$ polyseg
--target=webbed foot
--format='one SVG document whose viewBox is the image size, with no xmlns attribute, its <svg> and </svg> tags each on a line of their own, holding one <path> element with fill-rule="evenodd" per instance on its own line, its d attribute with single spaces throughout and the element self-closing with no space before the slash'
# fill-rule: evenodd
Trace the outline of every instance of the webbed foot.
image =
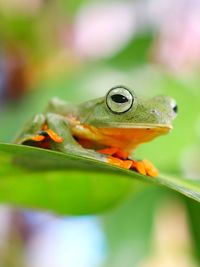
<svg viewBox="0 0 200 267">
<path fill-rule="evenodd" d="M 131 169 L 133 169 L 140 173 L 140 174 L 147 175 L 153 177 L 159 176 L 158 175 L 158 171 L 153 164 L 153 162 L 152 164 L 149 160 L 143 159 L 145 160 L 139 161 L 132 160 L 132 164 Z"/>
<path fill-rule="evenodd" d="M 118 148 L 113 147 L 107 148 L 97 151 L 102 154 L 108 155 L 107 159 L 108 161 L 108 163 L 127 169 L 132 169 L 136 171 L 141 174 L 146 175 L 153 177 L 155 177 L 158 175 L 158 171 L 155 167 L 150 161 L 145 159 L 146 160 L 139 161 L 133 160 L 128 158 L 128 153 L 127 153 L 122 150 Z"/>
<path fill-rule="evenodd" d="M 46 130 L 42 130 L 40 131 L 38 136 L 48 137 L 52 140 L 57 143 L 61 143 L 63 142 L 63 138 L 58 135 L 57 133 L 50 129 L 44 129 Z"/>
<path fill-rule="evenodd" d="M 63 142 L 63 138 L 60 137 L 57 133 L 50 129 L 49 130 L 45 124 L 45 126 L 42 130 L 38 131 L 35 135 L 29 136 L 28 135 L 24 142 L 24 143 L 26 142 L 33 141 L 37 143 L 39 147 L 48 148 L 49 148 L 49 141 L 51 140 L 57 143 L 61 143 Z"/>
</svg>

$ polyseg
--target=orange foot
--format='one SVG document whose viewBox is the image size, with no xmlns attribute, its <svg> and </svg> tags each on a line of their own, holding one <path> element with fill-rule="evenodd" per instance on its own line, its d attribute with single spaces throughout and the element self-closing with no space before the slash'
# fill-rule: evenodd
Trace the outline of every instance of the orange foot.
<svg viewBox="0 0 200 267">
<path fill-rule="evenodd" d="M 63 141 L 63 138 L 62 138 L 52 130 L 50 129 L 44 129 L 46 130 L 41 130 L 38 134 L 32 137 L 31 140 L 38 142 L 42 141 L 47 137 L 48 137 L 55 142 L 60 143 Z"/>
<path fill-rule="evenodd" d="M 152 163 L 148 160 L 144 159 L 145 160 L 139 161 L 132 160 L 132 164 L 131 169 L 133 169 L 140 173 L 140 174 L 147 175 L 153 177 L 159 176 L 158 175 L 158 171 Z"/>
<path fill-rule="evenodd" d="M 128 159 L 128 153 L 125 152 L 118 148 L 114 148 L 110 147 L 112 148 L 108 148 L 100 150 L 97 152 L 108 155 L 108 162 L 111 164 L 127 169 L 131 169 L 135 170 L 139 173 L 144 175 L 148 175 L 152 177 L 156 177 L 158 175 L 158 171 L 151 162 L 147 160 L 137 161 Z"/>
</svg>

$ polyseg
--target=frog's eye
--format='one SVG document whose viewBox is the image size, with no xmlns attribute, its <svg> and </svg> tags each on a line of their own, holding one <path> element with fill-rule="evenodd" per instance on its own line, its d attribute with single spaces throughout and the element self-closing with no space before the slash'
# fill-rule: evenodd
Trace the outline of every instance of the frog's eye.
<svg viewBox="0 0 200 267">
<path fill-rule="evenodd" d="M 178 107 L 176 103 L 173 107 L 173 111 L 175 112 L 176 115 L 178 112 Z"/>
<path fill-rule="evenodd" d="M 170 105 L 173 111 L 175 116 L 177 115 L 178 111 L 178 107 L 176 101 L 173 99 L 171 99 Z"/>
<path fill-rule="evenodd" d="M 109 109 L 114 113 L 120 114 L 128 111 L 132 106 L 134 101 L 134 97 L 133 96 L 127 88 L 120 86 L 118 87 L 112 88 L 107 94 L 106 98 L 106 102 Z"/>
</svg>

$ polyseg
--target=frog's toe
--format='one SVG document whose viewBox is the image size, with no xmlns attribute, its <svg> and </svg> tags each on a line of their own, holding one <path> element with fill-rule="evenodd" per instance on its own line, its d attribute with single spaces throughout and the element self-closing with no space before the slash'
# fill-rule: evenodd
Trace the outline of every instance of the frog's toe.
<svg viewBox="0 0 200 267">
<path fill-rule="evenodd" d="M 45 136 L 37 134 L 38 135 L 35 135 L 29 138 L 29 140 L 37 142 L 40 142 L 44 140 L 45 138 Z M 28 141 L 28 140 L 27 139 L 27 141 Z"/>
<path fill-rule="evenodd" d="M 107 159 L 108 163 L 109 163 L 116 166 L 127 169 L 130 169 L 132 165 L 132 160 L 123 160 L 112 156 L 108 156 Z"/>
<path fill-rule="evenodd" d="M 145 175 L 151 176 L 152 177 L 156 177 L 158 175 L 158 171 L 155 167 L 150 161 L 145 159 L 146 160 L 138 161 L 134 161 L 133 159 L 132 163 L 132 167 L 131 168 L 135 170 L 139 173 Z"/>
<path fill-rule="evenodd" d="M 35 143 L 40 142 L 42 142 L 45 138 L 44 136 L 39 134 L 34 134 L 36 135 L 27 135 L 22 139 L 17 142 L 17 143 L 26 145 L 30 143 L 37 142 Z"/>
<path fill-rule="evenodd" d="M 57 143 L 59 143 L 63 142 L 63 138 L 61 137 L 56 133 L 52 130 L 50 129 L 46 129 L 39 132 L 40 137 L 41 136 L 48 137 L 52 140 Z"/>
<path fill-rule="evenodd" d="M 63 138 L 61 137 L 56 133 L 52 130 L 50 129 L 49 129 L 46 131 L 50 138 L 54 141 L 58 143 L 62 143 L 63 142 Z"/>
<path fill-rule="evenodd" d="M 133 169 L 137 171 L 139 173 L 143 175 L 147 175 L 147 173 L 144 165 L 142 161 L 138 161 L 132 160 L 132 164 L 131 169 Z"/>
<path fill-rule="evenodd" d="M 158 171 L 156 167 L 155 167 L 151 161 L 145 159 L 142 161 L 145 167 L 145 169 L 147 173 L 147 175 L 152 176 L 150 177 L 154 177 L 158 176 Z"/>
</svg>

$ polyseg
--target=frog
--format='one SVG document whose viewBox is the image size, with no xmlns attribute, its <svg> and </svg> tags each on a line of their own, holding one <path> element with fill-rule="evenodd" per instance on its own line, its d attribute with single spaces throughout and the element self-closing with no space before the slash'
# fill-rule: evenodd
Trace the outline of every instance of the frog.
<svg viewBox="0 0 200 267">
<path fill-rule="evenodd" d="M 158 137 L 170 133 L 173 127 L 172 122 L 176 116 L 178 111 L 178 107 L 175 100 L 168 96 L 158 95 L 151 98 L 146 98 L 138 96 L 134 90 L 122 85 L 118 85 L 109 89 L 107 93 L 102 97 L 91 100 L 78 104 L 73 104 L 55 97 L 51 99 L 43 112 L 37 114 L 25 125 L 23 130 L 18 135 L 15 141 L 16 144 L 26 145 L 31 146 L 58 151 L 64 153 L 73 154 L 94 159 L 104 162 L 110 165 L 114 165 L 120 168 L 136 171 L 140 174 L 154 177 L 158 176 L 158 171 L 151 161 L 145 159 L 141 160 L 137 160 L 132 156 L 136 148 L 143 143 L 149 142 Z"/>
</svg>

